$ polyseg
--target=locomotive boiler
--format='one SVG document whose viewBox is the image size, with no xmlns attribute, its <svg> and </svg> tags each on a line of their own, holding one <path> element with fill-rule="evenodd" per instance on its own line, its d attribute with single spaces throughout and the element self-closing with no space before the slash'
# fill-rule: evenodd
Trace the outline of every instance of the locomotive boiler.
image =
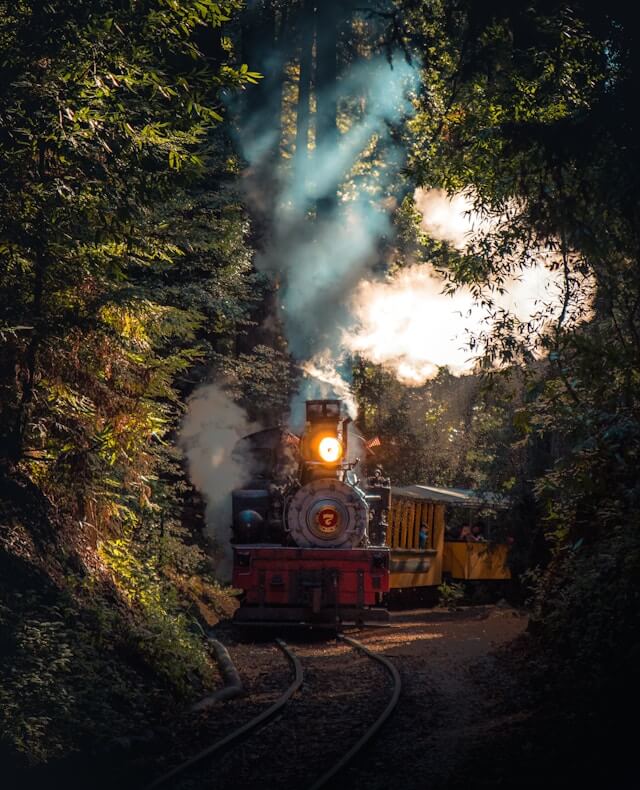
<svg viewBox="0 0 640 790">
<path fill-rule="evenodd" d="M 306 402 L 306 425 L 301 437 L 283 428 L 270 429 L 247 436 L 238 443 L 233 455 L 250 476 L 244 487 L 233 491 L 233 585 L 243 591 L 236 620 L 243 623 L 269 624 L 282 622 L 328 625 L 387 621 L 388 615 L 381 603 L 389 587 L 389 549 L 385 545 L 390 494 L 389 482 L 379 475 L 363 480 L 358 476 L 359 459 L 350 441 L 350 419 L 343 416 L 340 400 L 311 400 Z"/>
</svg>

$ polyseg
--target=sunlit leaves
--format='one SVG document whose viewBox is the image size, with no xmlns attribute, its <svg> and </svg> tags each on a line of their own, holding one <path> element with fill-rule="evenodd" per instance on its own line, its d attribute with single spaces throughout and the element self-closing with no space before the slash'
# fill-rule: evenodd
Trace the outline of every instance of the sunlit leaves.
<svg viewBox="0 0 640 790">
<path fill-rule="evenodd" d="M 211 132 L 222 120 L 221 88 L 239 89 L 260 79 L 246 64 L 236 65 L 229 39 L 220 54 L 215 46 L 217 29 L 236 15 L 241 2 L 155 0 L 145 4 L 50 1 L 17 3 L 0 19 L 0 35 L 5 53 L 2 64 L 4 137 L 0 141 L 0 300 L 3 310 L 1 371 L 10 371 L 2 382 L 3 437 L 17 458 L 26 453 L 30 472 L 61 508 L 101 529 L 135 521 L 152 500 L 141 480 L 157 467 L 164 436 L 180 416 L 180 397 L 175 381 L 203 357 L 198 336 L 217 305 L 221 316 L 211 324 L 232 329 L 243 317 L 249 259 L 244 247 L 246 220 L 236 208 L 226 219 L 211 211 L 196 228 L 188 212 L 191 188 L 203 192 L 202 180 L 211 160 Z M 196 251 L 203 256 L 203 266 L 179 270 Z"/>
</svg>

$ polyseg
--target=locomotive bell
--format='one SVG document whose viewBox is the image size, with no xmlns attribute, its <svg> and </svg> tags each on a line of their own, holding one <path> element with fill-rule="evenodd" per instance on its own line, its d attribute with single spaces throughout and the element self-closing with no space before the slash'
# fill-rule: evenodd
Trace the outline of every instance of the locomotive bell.
<svg viewBox="0 0 640 790">
<path fill-rule="evenodd" d="M 359 546 L 365 537 L 368 519 L 368 508 L 364 493 L 356 488 L 336 479 L 326 478 L 312 481 L 298 490 L 291 500 L 287 509 L 287 529 L 297 545 L 303 547 L 338 547 L 347 548 Z"/>
</svg>

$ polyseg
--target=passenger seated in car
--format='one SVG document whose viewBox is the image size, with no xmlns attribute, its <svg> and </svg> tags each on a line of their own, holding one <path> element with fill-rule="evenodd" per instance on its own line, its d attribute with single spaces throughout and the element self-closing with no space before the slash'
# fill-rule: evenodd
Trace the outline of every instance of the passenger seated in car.
<svg viewBox="0 0 640 790">
<path fill-rule="evenodd" d="M 428 540 L 428 528 L 426 524 L 422 523 L 420 527 L 419 534 L 419 549 L 426 549 Z"/>
</svg>

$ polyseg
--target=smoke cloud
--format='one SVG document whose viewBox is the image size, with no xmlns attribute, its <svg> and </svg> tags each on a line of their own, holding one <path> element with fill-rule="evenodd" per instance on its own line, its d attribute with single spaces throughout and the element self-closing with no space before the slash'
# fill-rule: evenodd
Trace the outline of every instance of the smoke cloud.
<svg viewBox="0 0 640 790">
<path fill-rule="evenodd" d="M 317 141 L 317 147 L 294 159 L 293 166 L 275 165 L 274 154 L 280 138 L 281 113 L 272 111 L 280 99 L 263 103 L 271 109 L 262 113 L 248 110 L 248 117 L 240 125 L 239 145 L 250 166 L 245 174 L 246 193 L 257 214 L 268 217 L 269 240 L 256 259 L 256 267 L 270 274 L 278 287 L 279 311 L 290 349 L 302 372 L 300 391 L 291 406 L 290 424 L 294 429 L 303 427 L 305 399 L 340 397 L 353 417 L 357 408 L 348 383 L 349 376 L 344 351 L 339 348 L 342 328 L 349 323 L 351 294 L 380 260 L 380 241 L 390 233 L 388 187 L 396 177 L 405 152 L 393 138 L 393 131 L 413 109 L 410 97 L 418 82 L 417 69 L 398 56 L 391 65 L 382 57 L 356 63 L 332 89 L 340 100 L 357 99 L 359 114 L 350 113 L 351 127 L 339 136 L 338 145 Z M 256 429 L 221 387 L 212 385 L 199 389 L 190 400 L 179 441 L 188 461 L 190 477 L 207 502 L 206 520 L 217 549 L 216 573 L 222 581 L 228 580 L 231 567 L 231 491 L 246 482 L 248 474 L 231 454 L 238 439 Z M 358 170 L 358 162 L 375 154 L 376 166 Z M 317 211 L 322 200 L 331 208 Z"/>
<path fill-rule="evenodd" d="M 536 346 L 549 325 L 563 315 L 566 322 L 584 320 L 589 314 L 588 304 L 593 284 L 573 273 L 567 283 L 556 251 L 534 247 L 525 251 L 516 244 L 510 259 L 517 274 L 502 278 L 501 288 L 490 291 L 486 303 L 482 304 L 468 288 L 460 287 L 452 294 L 444 294 L 445 282 L 430 263 L 415 265 L 401 270 L 391 278 L 362 280 L 353 294 L 351 305 L 354 323 L 343 331 L 342 342 L 345 347 L 371 361 L 393 370 L 400 381 L 408 385 L 420 385 L 437 374 L 439 366 L 448 366 L 453 373 L 471 372 L 477 361 L 470 348 L 479 337 L 490 332 L 496 316 L 509 316 L 529 330 L 529 351 L 536 354 Z M 450 196 L 441 190 L 418 190 L 414 194 L 415 204 L 422 214 L 421 226 L 433 238 L 446 241 L 464 252 L 508 222 L 508 216 L 482 215 L 475 210 L 471 195 L 462 193 Z"/>
<path fill-rule="evenodd" d="M 339 114 L 340 134 L 329 143 L 316 135 L 316 147 L 283 163 L 278 154 L 282 123 L 280 85 L 258 113 L 249 106 L 247 116 L 240 120 L 238 142 L 249 165 L 245 175 L 246 192 L 258 216 L 263 215 L 269 235 L 255 265 L 269 274 L 277 285 L 279 315 L 286 332 L 289 348 L 303 370 L 300 391 L 291 406 L 290 424 L 294 430 L 304 424 L 304 400 L 312 398 L 340 397 L 354 418 L 357 406 L 349 385 L 349 354 L 356 354 L 393 370 L 400 381 L 415 386 L 436 375 L 440 365 L 460 374 L 473 368 L 468 339 L 487 330 L 486 307 L 479 306 L 466 288 L 445 296 L 444 283 L 431 264 L 414 265 L 384 279 L 373 273 L 384 269 L 384 246 L 393 233 L 389 214 L 402 192 L 397 181 L 406 153 L 395 132 L 414 111 L 412 98 L 419 84 L 419 70 L 398 54 L 390 63 L 382 57 L 356 62 L 331 88 L 339 105 L 347 101 L 350 111 Z M 217 575 L 228 580 L 230 568 L 231 491 L 245 482 L 249 476 L 231 454 L 238 439 L 257 429 L 221 387 L 213 384 L 199 389 L 190 400 L 180 439 L 195 486 L 206 496 L 207 522 L 218 552 Z M 423 217 L 422 226 L 433 238 L 445 240 L 464 251 L 481 234 L 490 233 L 503 218 L 481 216 L 474 209 L 471 194 L 448 195 L 440 190 L 417 190 L 414 197 Z M 563 291 L 559 273 L 549 268 L 554 263 L 542 254 L 516 277 L 504 281 L 505 293 L 492 293 L 494 305 L 528 322 L 544 306 L 552 316 L 561 309 Z M 364 454 L 361 438 L 353 431 L 351 450 L 356 455 Z"/>
<path fill-rule="evenodd" d="M 197 489 L 204 495 L 206 503 L 206 520 L 208 532 L 213 541 L 216 575 L 220 581 L 227 582 L 231 579 L 232 555 L 230 542 L 232 517 L 231 500 L 232 489 L 243 486 L 248 477 L 247 470 L 231 455 L 238 439 L 258 429 L 258 426 L 249 422 L 244 412 L 219 385 L 211 384 L 198 389 L 189 400 L 187 412 L 183 421 L 179 442 L 187 459 L 190 478 Z"/>
<path fill-rule="evenodd" d="M 357 99 L 358 111 L 349 114 L 350 127 L 340 135 L 337 144 L 320 141 L 302 157 L 294 157 L 291 168 L 281 167 L 277 178 L 261 184 L 256 175 L 268 170 L 276 117 L 250 118 L 251 130 L 262 129 L 259 135 L 242 134 L 239 141 L 249 164 L 249 196 L 261 210 L 271 201 L 272 238 L 256 262 L 259 268 L 270 273 L 279 284 L 279 307 L 291 352 L 304 371 L 299 402 L 306 397 L 341 397 L 353 413 L 356 405 L 349 390 L 339 348 L 342 329 L 350 320 L 351 293 L 380 261 L 380 241 L 391 233 L 388 197 L 390 183 L 397 177 L 404 154 L 402 146 L 395 141 L 393 131 L 414 110 L 410 99 L 418 84 L 418 70 L 399 55 L 391 64 L 383 57 L 358 62 L 343 75 L 331 90 L 340 101 Z M 333 207 L 312 219 L 319 202 L 326 201 Z M 292 403 L 292 425 L 297 424 L 300 402 Z M 374 167 L 359 167 L 364 157 L 376 156 Z M 276 190 L 275 194 L 265 196 L 265 188 Z"/>
<path fill-rule="evenodd" d="M 420 385 L 436 375 L 440 366 L 447 366 L 455 373 L 471 372 L 476 362 L 468 347 L 471 338 L 489 327 L 486 309 L 478 305 L 469 289 L 461 288 L 451 295 L 443 294 L 444 282 L 429 263 L 403 269 L 395 277 L 384 280 L 361 282 L 353 297 L 352 308 L 357 323 L 350 329 L 344 331 L 342 341 L 345 347 L 365 358 L 393 370 L 399 381 L 408 385 Z M 557 279 L 540 264 L 524 271 L 520 279 L 513 279 L 506 284 L 507 293 L 494 295 L 494 306 L 507 310 L 521 321 L 530 322 L 544 304 L 555 298 L 559 310 L 560 304 L 554 293 Z"/>
<path fill-rule="evenodd" d="M 490 229 L 490 221 L 482 220 L 473 207 L 473 203 L 470 196 L 463 193 L 450 196 L 443 190 L 437 189 L 425 190 L 417 189 L 414 194 L 415 205 L 422 215 L 421 227 L 433 238 L 451 243 L 459 249 L 463 249 L 468 243 L 473 235 L 484 229 Z"/>
</svg>

